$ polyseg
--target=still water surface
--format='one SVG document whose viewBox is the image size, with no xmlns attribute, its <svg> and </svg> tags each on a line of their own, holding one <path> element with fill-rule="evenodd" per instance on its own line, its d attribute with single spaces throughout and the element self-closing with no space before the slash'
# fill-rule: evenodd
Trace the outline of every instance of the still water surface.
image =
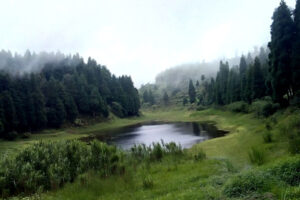
<svg viewBox="0 0 300 200">
<path fill-rule="evenodd" d="M 217 129 L 212 123 L 202 123 L 188 122 L 170 123 L 152 122 L 150 123 L 138 124 L 117 129 L 113 130 L 112 132 L 108 133 L 106 137 L 100 136 L 102 137 L 98 139 L 104 140 L 110 144 L 114 144 L 119 147 L 123 149 L 128 149 L 135 144 L 144 144 L 149 145 L 155 142 L 159 142 L 162 140 L 166 143 L 171 141 L 181 145 L 184 148 L 188 148 L 197 143 L 213 138 L 223 136 L 226 134 L 226 131 L 222 131 Z"/>
</svg>

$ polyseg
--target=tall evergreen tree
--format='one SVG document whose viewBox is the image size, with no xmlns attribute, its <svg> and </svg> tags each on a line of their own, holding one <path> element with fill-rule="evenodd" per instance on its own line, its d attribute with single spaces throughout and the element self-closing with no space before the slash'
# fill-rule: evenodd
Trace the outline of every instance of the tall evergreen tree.
<svg viewBox="0 0 300 200">
<path fill-rule="evenodd" d="M 226 104 L 227 94 L 228 79 L 229 75 L 229 65 L 227 61 L 225 64 L 221 61 L 220 64 L 220 68 L 218 74 L 217 72 L 216 83 L 216 103 L 222 105 Z"/>
<path fill-rule="evenodd" d="M 281 1 L 280 5 L 275 11 L 272 18 L 273 20 L 271 27 L 271 41 L 269 44 L 270 52 L 269 56 L 271 81 L 273 97 L 274 101 L 284 104 L 284 97 L 286 94 L 289 100 L 293 94 L 292 87 L 292 71 L 291 62 L 292 48 L 294 33 L 293 22 L 290 11 L 288 7 L 284 1 Z"/>
<path fill-rule="evenodd" d="M 165 105 L 168 104 L 169 100 L 169 96 L 168 96 L 167 92 L 164 92 L 163 99 L 163 101 Z"/>
<path fill-rule="evenodd" d="M 232 67 L 230 70 L 228 81 L 227 92 L 227 96 L 226 103 L 230 103 L 241 100 L 240 99 L 240 84 L 238 68 L 236 67 Z"/>
<path fill-rule="evenodd" d="M 152 92 L 152 90 L 149 90 L 148 96 L 149 94 L 148 99 L 150 101 L 147 101 L 151 104 L 149 105 L 154 105 L 155 104 L 155 100 L 154 96 Z"/>
<path fill-rule="evenodd" d="M 145 90 L 143 94 L 143 102 L 145 103 L 149 102 L 149 95 L 147 90 Z"/>
<path fill-rule="evenodd" d="M 260 63 L 260 60 L 256 57 L 254 62 L 253 69 L 252 90 L 252 94 L 251 99 L 257 99 L 263 97 L 265 93 L 266 88 L 265 87 L 265 82 L 263 74 Z"/>
<path fill-rule="evenodd" d="M 292 75 L 293 87 L 294 91 L 296 91 L 300 90 L 300 0 L 297 0 L 296 3 L 296 7 L 294 11 L 294 28 L 295 32 L 293 41 L 293 45 L 292 64 Z"/>
<path fill-rule="evenodd" d="M 191 79 L 189 82 L 189 89 L 188 90 L 190 103 L 194 103 L 196 100 L 196 93 L 195 88 Z"/>
<path fill-rule="evenodd" d="M 241 100 L 247 101 L 246 100 L 246 83 L 247 85 L 246 77 L 247 65 L 246 60 L 243 54 L 240 60 L 239 69 L 240 83 L 241 81 L 240 86 L 240 96 Z"/>
</svg>

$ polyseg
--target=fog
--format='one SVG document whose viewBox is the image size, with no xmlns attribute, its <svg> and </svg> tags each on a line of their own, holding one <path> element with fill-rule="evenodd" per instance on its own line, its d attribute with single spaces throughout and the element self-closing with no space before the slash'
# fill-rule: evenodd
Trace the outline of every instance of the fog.
<svg viewBox="0 0 300 200">
<path fill-rule="evenodd" d="M 266 44 L 270 38 L 270 31 L 271 17 L 274 10 L 279 4 L 280 0 L 266 0 L 262 1 L 256 0 L 213 0 L 209 1 L 199 0 L 155 0 L 147 1 L 135 0 L 85 1 L 57 0 L 48 1 L 30 0 L 25 1 L 7 0 L 2 0 L 0 10 L 0 49 L 8 50 L 22 54 L 28 49 L 37 53 L 42 51 L 53 52 L 59 51 L 65 54 L 74 54 L 78 53 L 86 59 L 90 56 L 99 63 L 105 65 L 116 75 L 126 74 L 132 76 L 136 86 L 149 82 L 154 82 L 156 74 L 170 67 L 187 63 L 196 63 L 237 56 L 252 50 L 254 46 L 260 46 Z M 295 0 L 286 0 L 289 6 L 294 7 Z"/>
</svg>

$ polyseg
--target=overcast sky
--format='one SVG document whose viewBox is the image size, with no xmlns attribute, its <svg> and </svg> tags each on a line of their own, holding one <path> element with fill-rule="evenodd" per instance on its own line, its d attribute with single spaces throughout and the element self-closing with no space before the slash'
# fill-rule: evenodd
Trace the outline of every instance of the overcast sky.
<svg viewBox="0 0 300 200">
<path fill-rule="evenodd" d="M 246 53 L 254 47 L 266 44 L 270 38 L 270 31 L 271 17 L 274 10 L 279 4 L 280 0 L 94 0 L 25 0 L 1 0 L 0 13 L 0 49 L 10 50 L 14 52 L 23 53 L 28 49 L 35 52 L 46 51 L 58 51 L 68 54 L 77 52 L 85 58 L 90 56 L 98 61 L 101 65 L 106 65 L 111 72 L 120 75 L 124 74 L 131 75 L 136 86 L 149 82 L 153 82 L 156 74 L 169 67 L 185 63 L 199 62 Z M 289 6 L 294 8 L 295 0 L 286 0 Z"/>
</svg>

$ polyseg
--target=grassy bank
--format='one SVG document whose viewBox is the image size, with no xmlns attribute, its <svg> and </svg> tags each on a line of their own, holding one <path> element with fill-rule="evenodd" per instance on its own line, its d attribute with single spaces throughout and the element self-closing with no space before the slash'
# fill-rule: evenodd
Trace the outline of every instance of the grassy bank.
<svg viewBox="0 0 300 200">
<path fill-rule="evenodd" d="M 154 120 L 165 121 L 214 121 L 219 128 L 231 132 L 224 137 L 209 140 L 199 144 L 184 152 L 182 157 L 164 157 L 161 161 L 151 162 L 145 161 L 134 164 L 126 162 L 126 172 L 122 175 L 113 175 L 109 177 L 104 177 L 93 171 L 88 172 L 79 177 L 74 183 L 67 184 L 61 189 L 32 197 L 38 199 L 84 199 L 88 200 L 111 199 L 231 199 L 247 199 L 300 199 L 300 190 L 299 185 L 290 185 L 270 172 L 273 168 L 280 169 L 287 164 L 279 164 L 288 160 L 297 160 L 298 158 L 291 155 L 288 150 L 289 146 L 287 133 L 286 129 L 291 126 L 291 122 L 297 118 L 300 112 L 293 110 L 280 111 L 270 118 L 259 118 L 253 114 L 243 114 L 211 109 L 200 111 L 190 111 L 178 109 L 168 109 L 156 111 L 144 111 L 142 117 L 129 119 L 114 119 L 108 122 L 93 125 L 88 127 L 68 129 L 59 137 L 63 138 L 70 134 L 77 137 L 95 132 L 104 132 L 114 128 L 141 122 Z M 262 160 L 259 166 L 248 158 L 254 148 Z M 270 132 L 272 140 L 267 142 L 263 139 L 266 132 Z M 203 150 L 206 155 L 206 159 L 196 159 Z M 300 175 L 296 175 L 294 180 L 298 181 Z M 273 165 L 282 166 L 277 168 Z"/>
</svg>

